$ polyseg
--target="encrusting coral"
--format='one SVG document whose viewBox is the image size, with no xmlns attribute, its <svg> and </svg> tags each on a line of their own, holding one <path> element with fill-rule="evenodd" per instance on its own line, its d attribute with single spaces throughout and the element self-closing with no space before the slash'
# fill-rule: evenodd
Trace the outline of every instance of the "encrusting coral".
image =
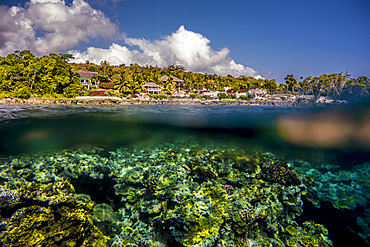
<svg viewBox="0 0 370 247">
<path fill-rule="evenodd" d="M 18 188 L 7 184 L 0 187 L 0 213 L 2 220 L 0 231 L 0 243 L 4 246 L 90 246 L 106 246 L 108 238 L 103 235 L 92 222 L 92 216 L 93 204 L 80 201 L 74 197 L 74 189 L 72 185 L 66 181 L 44 184 L 28 183 Z"/>
<path fill-rule="evenodd" d="M 308 177 L 299 174 L 286 162 L 269 153 L 260 153 L 230 147 L 179 142 L 150 147 L 127 146 L 108 151 L 100 149 L 69 151 L 58 153 L 18 157 L 3 161 L 0 165 L 0 178 L 4 185 L 1 188 L 0 206 L 2 218 L 1 233 L 3 243 L 7 246 L 28 238 L 37 243 L 63 243 L 67 246 L 164 246 L 308 246 L 313 243 L 326 243 L 321 246 L 331 246 L 326 229 L 320 225 L 300 225 L 295 219 L 302 214 L 302 195 L 309 192 L 312 184 Z M 114 193 L 98 190 L 108 184 L 114 183 L 112 189 Z M 33 224 L 39 226 L 31 238 L 31 219 Z M 89 192 L 81 181 L 89 185 L 98 184 Z M 72 186 L 65 179 L 72 181 L 77 192 L 90 195 L 75 194 Z M 31 218 L 25 215 L 29 212 L 38 216 Z M 24 197 L 31 201 L 24 202 Z"/>
<path fill-rule="evenodd" d="M 323 226 L 319 224 L 315 224 L 315 223 L 311 221 L 303 222 L 302 227 L 294 227 L 290 225 L 285 228 L 286 232 L 288 232 L 291 236 L 286 239 L 286 245 L 290 247 L 296 246 L 313 247 L 328 247 L 330 242 L 326 236 L 329 232 Z"/>
<path fill-rule="evenodd" d="M 120 170 L 115 189 L 125 203 L 125 208 L 120 210 L 124 230 L 113 239 L 114 246 L 128 245 L 137 246 L 146 244 L 150 246 L 249 246 L 253 243 L 257 246 L 284 246 L 290 235 L 286 234 L 285 227 L 298 224 L 294 219 L 302 213 L 302 201 L 300 197 L 306 188 L 297 174 L 282 160 L 277 159 L 271 160 L 269 156 L 252 152 L 229 149 L 218 149 L 213 147 L 189 146 L 181 146 L 159 147 L 147 150 L 123 149 L 112 152 L 112 159 L 126 161 L 119 164 Z M 271 165 L 275 163 L 271 169 L 260 169 L 265 164 Z M 303 232 L 302 236 L 311 236 L 310 233 Z M 327 245 L 332 245 L 329 239 L 325 238 Z M 141 157 L 145 157 L 145 162 L 140 163 Z M 133 153 L 135 158 L 129 158 Z"/>
</svg>

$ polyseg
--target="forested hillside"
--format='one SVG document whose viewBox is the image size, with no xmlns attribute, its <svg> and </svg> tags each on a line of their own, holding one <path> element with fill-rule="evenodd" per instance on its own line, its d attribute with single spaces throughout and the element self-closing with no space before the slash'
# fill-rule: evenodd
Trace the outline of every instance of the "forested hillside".
<svg viewBox="0 0 370 247">
<path fill-rule="evenodd" d="M 48 56 L 36 57 L 28 51 L 17 51 L 5 57 L 0 57 L 0 97 L 16 97 L 20 98 L 39 97 L 66 97 L 68 98 L 77 96 L 81 88 L 80 82 L 78 78 L 78 74 L 73 73 L 71 67 L 67 61 L 72 56 L 63 54 L 51 54 Z"/>
<path fill-rule="evenodd" d="M 317 98 L 321 96 L 327 96 L 334 99 L 356 100 L 370 95 L 370 82 L 368 77 L 350 78 L 349 73 L 335 73 L 296 79 L 292 74 L 286 76 L 284 84 L 277 84 L 275 79 L 255 79 L 251 77 L 241 76 L 236 78 L 230 75 L 224 76 L 213 74 L 205 74 L 188 71 L 182 65 L 172 65 L 161 68 L 154 66 L 141 66 L 136 64 L 113 66 L 104 61 L 99 65 L 88 62 L 82 64 L 68 63 L 72 55 L 62 54 L 52 54 L 38 58 L 28 51 L 16 51 L 5 57 L 0 57 L 0 97 L 15 97 L 19 98 L 40 97 L 47 97 L 51 98 L 60 97 L 71 98 L 80 95 L 88 95 L 93 93 L 81 85 L 78 78 L 80 76 L 72 71 L 82 71 L 99 72 L 91 79 L 100 81 L 99 89 L 104 89 L 111 95 L 122 96 L 144 92 L 143 85 L 148 82 L 154 82 L 162 86 L 163 93 L 170 94 L 178 90 L 176 83 L 172 78 L 176 77 L 184 81 L 182 89 L 192 93 L 198 93 L 204 88 L 214 91 L 222 91 L 226 89 L 231 92 L 245 92 L 251 89 L 258 88 L 264 89 L 270 93 L 310 94 Z M 159 79 L 164 75 L 168 75 L 170 79 L 164 82 Z"/>
</svg>

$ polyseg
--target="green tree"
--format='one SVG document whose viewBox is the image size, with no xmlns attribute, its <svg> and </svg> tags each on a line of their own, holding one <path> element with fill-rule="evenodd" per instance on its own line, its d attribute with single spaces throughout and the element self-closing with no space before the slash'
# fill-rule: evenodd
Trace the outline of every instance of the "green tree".
<svg viewBox="0 0 370 247">
<path fill-rule="evenodd" d="M 311 84 L 312 77 L 308 76 L 310 77 L 308 77 L 303 80 L 303 77 L 301 77 L 302 82 L 301 80 L 299 83 L 301 90 L 302 94 L 308 94 L 310 90 L 311 86 L 310 84 Z"/>
<path fill-rule="evenodd" d="M 106 74 L 109 67 L 109 63 L 106 61 L 101 61 L 100 68 L 101 72 L 105 75 Z"/>
<path fill-rule="evenodd" d="M 289 91 L 291 91 L 294 95 L 295 89 L 297 86 L 297 81 L 294 77 L 293 74 L 288 74 L 284 79 Z"/>
<path fill-rule="evenodd" d="M 0 69 L 4 74 L 0 82 L 2 94 L 6 94 L 12 97 L 19 97 L 28 98 L 33 96 L 40 97 L 44 96 L 53 97 L 57 97 L 62 95 L 68 97 L 72 97 L 78 93 L 80 84 L 78 78 L 75 77 L 67 61 L 72 57 L 68 54 L 57 55 L 59 54 L 51 54 L 48 56 L 36 57 L 28 51 L 16 51 L 12 54 L 9 54 L 6 58 L 2 58 L 0 64 Z M 68 93 L 64 92 L 67 88 Z"/>
<path fill-rule="evenodd" d="M 172 76 L 169 76 L 169 78 L 165 84 L 164 87 L 165 91 L 169 93 L 173 93 L 176 89 L 176 82 L 174 81 Z"/>
<path fill-rule="evenodd" d="M 313 77 L 310 82 L 315 102 L 316 101 L 317 101 L 322 93 L 323 91 L 327 91 L 329 87 L 330 83 L 330 78 L 327 74 L 323 74 L 318 77 Z"/>
<path fill-rule="evenodd" d="M 367 97 L 370 95 L 370 79 L 365 76 L 361 76 L 356 79 L 350 79 L 346 85 L 344 87 L 342 91 L 341 98 L 342 99 L 353 101 L 354 100 L 358 100 L 362 98 Z"/>
<path fill-rule="evenodd" d="M 115 88 L 116 89 L 122 93 L 124 94 L 128 94 L 131 93 L 131 85 L 132 79 L 123 72 L 120 77 L 119 80 L 119 85 L 116 85 Z"/>
<path fill-rule="evenodd" d="M 96 66 L 92 65 L 89 66 L 87 71 L 92 72 L 98 72 L 98 68 Z"/>
<path fill-rule="evenodd" d="M 261 88 L 263 88 L 271 94 L 275 93 L 277 89 L 277 87 L 276 80 L 274 79 L 270 80 L 266 79 L 264 81 L 263 87 Z"/>
<path fill-rule="evenodd" d="M 119 85 L 116 85 L 115 88 L 116 89 L 120 91 L 122 93 L 127 95 L 128 94 L 133 94 L 137 93 L 141 91 L 141 85 L 135 74 L 129 73 L 126 74 L 125 71 L 121 74 L 119 81 Z"/>
<path fill-rule="evenodd" d="M 348 74 L 348 70 L 343 76 L 342 73 L 338 73 L 332 74 L 328 77 L 330 77 L 330 86 L 332 91 L 332 95 L 333 99 L 337 100 L 340 98 L 343 88 L 347 82 L 350 75 Z"/>
</svg>

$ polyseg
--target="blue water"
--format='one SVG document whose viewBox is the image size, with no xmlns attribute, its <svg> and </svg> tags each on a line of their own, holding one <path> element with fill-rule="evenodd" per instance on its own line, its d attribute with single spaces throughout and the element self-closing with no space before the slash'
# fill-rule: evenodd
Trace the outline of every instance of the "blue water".
<svg viewBox="0 0 370 247">
<path fill-rule="evenodd" d="M 310 143 L 293 143 L 286 139 L 279 129 L 279 120 L 289 117 L 320 123 L 321 119 L 315 120 L 314 115 L 336 114 L 341 120 L 351 118 L 357 120 L 367 115 L 366 111 L 356 112 L 357 106 L 339 111 L 331 108 L 293 107 L 243 106 L 168 106 L 164 105 L 144 106 L 49 106 L 23 106 L 15 105 L 9 106 L 1 105 L 0 110 L 0 149 L 2 153 L 18 154 L 22 153 L 51 150 L 60 150 L 64 148 L 94 147 L 115 146 L 133 144 L 156 144 L 166 141 L 173 141 L 184 138 L 193 139 L 197 141 L 227 143 L 268 151 L 273 151 L 285 156 L 293 158 L 304 158 L 313 161 L 325 162 L 326 161 L 356 163 L 368 157 L 367 153 L 370 149 L 370 144 L 354 142 L 352 136 L 348 137 L 349 141 L 339 145 L 331 145 L 323 147 Z M 320 129 L 325 134 L 332 126 L 324 126 Z M 358 122 L 353 122 L 353 128 L 358 128 Z M 294 127 L 288 126 L 287 131 L 294 130 Z M 335 120 L 339 127 L 340 121 Z"/>
<path fill-rule="evenodd" d="M 140 144 L 148 142 L 159 142 L 167 140 L 168 136 L 174 140 L 185 137 L 198 139 L 213 138 L 219 135 L 231 136 L 245 135 L 249 138 L 255 138 L 257 142 L 262 140 L 263 131 L 275 127 L 278 115 L 289 113 L 302 113 L 310 110 L 309 108 L 297 107 L 282 107 L 276 108 L 272 107 L 212 106 L 0 106 L 0 117 L 3 140 L 1 144 L 3 151 L 19 152 L 77 147 L 94 144 L 98 146 L 103 145 Z"/>
<path fill-rule="evenodd" d="M 137 106 L 90 106 L 54 105 L 50 106 L 0 105 L 0 152 L 3 160 L 26 155 L 30 156 L 41 153 L 56 153 L 66 150 L 91 150 L 99 148 L 108 152 L 122 148 L 133 147 L 151 148 L 165 144 L 175 144 L 179 142 L 194 143 L 201 146 L 213 145 L 244 150 L 255 150 L 261 153 L 270 153 L 291 162 L 292 166 L 299 172 L 309 174 L 317 181 L 318 190 L 322 198 L 321 207 L 304 201 L 302 218 L 313 220 L 327 227 L 334 246 L 345 246 L 344 239 L 352 241 L 357 246 L 366 245 L 370 235 L 368 201 L 370 197 L 370 183 L 365 175 L 357 185 L 354 179 L 345 178 L 346 172 L 353 177 L 366 172 L 370 162 L 370 145 L 367 139 L 370 122 L 369 118 L 370 112 L 367 104 L 335 108 L 244 106 L 169 106 L 163 105 Z M 325 182 L 330 183 L 336 182 L 343 191 L 343 184 L 359 186 L 353 194 L 358 195 L 348 208 L 333 208 L 336 199 L 328 196 L 331 192 L 325 189 Z M 340 224 L 331 224 L 341 218 Z M 346 133 L 338 136 L 338 132 Z M 341 175 L 343 179 L 335 179 Z M 304 163 L 310 164 L 309 169 Z M 332 137 L 334 141 L 327 140 Z"/>
</svg>

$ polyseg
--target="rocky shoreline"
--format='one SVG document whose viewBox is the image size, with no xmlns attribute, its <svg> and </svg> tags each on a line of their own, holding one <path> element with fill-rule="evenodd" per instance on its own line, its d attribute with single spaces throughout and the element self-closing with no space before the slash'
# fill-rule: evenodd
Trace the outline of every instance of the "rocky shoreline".
<svg viewBox="0 0 370 247">
<path fill-rule="evenodd" d="M 116 98 L 98 98 L 70 99 L 50 99 L 32 98 L 28 99 L 12 98 L 4 98 L 0 100 L 0 105 L 69 105 L 226 105 L 233 106 L 231 105 L 261 106 L 326 106 L 334 104 L 332 103 L 314 103 L 306 101 L 304 102 L 280 101 L 278 100 L 252 100 L 248 101 L 242 100 L 227 101 L 215 100 L 186 99 L 178 99 L 150 100 L 132 99 L 132 100 Z"/>
</svg>

